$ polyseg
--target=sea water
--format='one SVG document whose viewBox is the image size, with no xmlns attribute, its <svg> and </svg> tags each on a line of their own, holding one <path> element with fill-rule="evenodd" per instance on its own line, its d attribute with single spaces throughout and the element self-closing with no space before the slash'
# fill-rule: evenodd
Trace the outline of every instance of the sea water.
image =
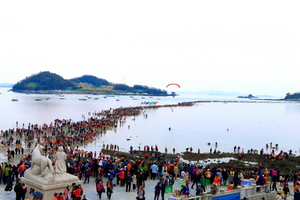
<svg viewBox="0 0 300 200">
<path fill-rule="evenodd" d="M 166 147 L 169 153 L 174 147 L 177 153 L 192 147 L 193 151 L 207 152 L 217 150 L 223 152 L 233 152 L 234 146 L 239 147 L 247 152 L 250 148 L 259 150 L 266 147 L 271 141 L 273 145 L 279 144 L 278 150 L 287 151 L 291 149 L 295 154 L 299 152 L 300 146 L 297 141 L 300 131 L 300 104 L 296 102 L 271 101 L 240 99 L 232 96 L 202 95 L 182 95 L 174 97 L 168 97 L 113 96 L 95 95 L 77 95 L 72 94 L 61 96 L 53 94 L 28 94 L 8 92 L 6 88 L 0 88 L 0 130 L 6 130 L 11 128 L 20 127 L 24 124 L 25 128 L 30 124 L 48 124 L 57 119 L 70 119 L 76 122 L 90 117 L 92 113 L 119 107 L 133 107 L 148 104 L 155 101 L 157 105 L 166 105 L 192 101 L 210 101 L 208 102 L 199 102 L 190 107 L 161 107 L 157 109 L 146 109 L 144 115 L 127 117 L 123 125 L 108 131 L 92 143 L 85 147 L 86 150 L 99 152 L 104 144 L 115 144 L 119 146 L 121 151 L 129 151 L 130 146 L 137 150 L 140 145 L 142 150 L 145 145 L 152 146 L 157 145 L 160 151 L 164 152 Z M 19 101 L 10 101 L 15 98 Z"/>
</svg>

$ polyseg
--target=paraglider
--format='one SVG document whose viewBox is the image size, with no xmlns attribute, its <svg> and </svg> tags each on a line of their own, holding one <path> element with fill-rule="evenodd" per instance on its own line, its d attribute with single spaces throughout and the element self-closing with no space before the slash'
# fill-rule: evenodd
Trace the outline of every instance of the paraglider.
<svg viewBox="0 0 300 200">
<path fill-rule="evenodd" d="M 180 87 L 180 85 L 176 83 L 171 83 L 167 85 L 166 88 L 171 85 L 174 85 L 178 87 L 179 89 Z"/>
</svg>

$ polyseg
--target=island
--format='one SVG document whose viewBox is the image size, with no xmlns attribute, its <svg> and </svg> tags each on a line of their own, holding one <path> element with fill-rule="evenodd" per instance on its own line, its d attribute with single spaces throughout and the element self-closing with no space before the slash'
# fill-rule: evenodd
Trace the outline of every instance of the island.
<svg viewBox="0 0 300 200">
<path fill-rule="evenodd" d="M 248 99 L 259 98 L 255 96 L 254 96 L 251 94 L 247 95 L 249 96 L 239 96 L 236 98 L 250 98 Z"/>
<path fill-rule="evenodd" d="M 132 95 L 155 96 L 174 96 L 178 95 L 174 92 L 168 94 L 166 90 L 162 90 L 157 88 L 145 86 L 146 85 L 135 85 L 131 87 L 125 84 L 114 84 L 104 79 L 100 78 L 90 75 L 84 75 L 80 77 L 70 79 L 66 79 L 54 73 L 48 71 L 44 71 L 37 74 L 34 74 L 24 79 L 13 85 L 12 90 L 13 92 L 28 93 L 54 94 L 66 94 L 70 93 L 75 94 L 92 94 L 99 95 L 97 94 L 114 95 Z"/>
<path fill-rule="evenodd" d="M 299 101 L 300 99 L 300 92 L 295 92 L 297 93 L 287 93 L 285 98 L 283 99 L 286 100 L 295 100 Z"/>
</svg>

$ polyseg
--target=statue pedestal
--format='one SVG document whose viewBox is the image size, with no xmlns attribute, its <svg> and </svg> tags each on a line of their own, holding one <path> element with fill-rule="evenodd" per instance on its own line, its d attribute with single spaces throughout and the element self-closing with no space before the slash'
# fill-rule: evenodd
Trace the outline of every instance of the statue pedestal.
<svg viewBox="0 0 300 200">
<path fill-rule="evenodd" d="M 59 174 L 54 174 L 56 175 L 49 174 L 48 173 L 46 177 L 40 177 L 33 174 L 31 169 L 29 169 L 25 171 L 24 177 L 21 178 L 21 180 L 27 187 L 27 192 L 25 196 L 25 198 L 32 198 L 29 193 L 31 189 L 31 188 L 42 193 L 43 193 L 43 200 L 48 200 L 53 198 L 54 197 L 54 193 L 64 193 L 65 190 L 68 185 L 71 187 L 72 183 L 76 183 L 76 185 L 81 184 L 81 182 L 78 178 L 78 177 L 67 173 Z"/>
</svg>

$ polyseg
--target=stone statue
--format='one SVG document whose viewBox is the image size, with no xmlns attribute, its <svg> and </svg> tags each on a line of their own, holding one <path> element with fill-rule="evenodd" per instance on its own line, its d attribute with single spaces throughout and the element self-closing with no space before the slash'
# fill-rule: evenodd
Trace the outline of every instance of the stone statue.
<svg viewBox="0 0 300 200">
<path fill-rule="evenodd" d="M 70 185 L 73 183 L 78 184 L 82 184 L 78 177 L 70 174 L 66 172 L 66 159 L 67 155 L 62 151 L 64 149 L 61 147 L 58 148 L 58 152 L 55 155 L 54 159 L 56 162 L 55 167 L 52 167 L 52 162 L 49 158 L 42 155 L 43 150 L 44 148 L 41 144 L 37 144 L 35 148 L 32 153 L 32 167 L 24 171 L 24 177 L 21 177 L 21 181 L 26 184 L 27 188 L 31 188 L 37 191 L 40 191 L 43 195 L 43 199 L 47 200 L 53 198 L 53 192 L 64 192 L 66 185 Z M 26 197 L 29 197 L 28 193 Z"/>
<path fill-rule="evenodd" d="M 32 165 L 31 169 L 33 174 L 38 176 L 45 177 L 47 173 L 47 168 L 49 172 L 50 171 L 51 174 L 55 173 L 54 172 L 52 165 L 52 163 L 50 159 L 42 155 L 41 152 L 42 152 L 44 148 L 41 144 L 37 144 L 37 145 L 34 149 L 32 153 Z"/>
<path fill-rule="evenodd" d="M 63 152 L 63 148 L 61 145 L 58 149 L 58 152 L 55 153 L 54 159 L 55 163 L 55 167 L 54 168 L 55 174 L 61 174 L 66 173 L 66 161 L 67 157 L 66 153 Z"/>
<path fill-rule="evenodd" d="M 64 147 L 59 147 L 57 152 L 54 157 L 55 162 L 55 167 L 52 167 L 52 162 L 49 158 L 42 155 L 41 152 L 43 152 L 44 147 L 40 144 L 37 144 L 32 153 L 32 167 L 29 169 L 25 170 L 23 180 L 27 180 L 27 185 L 30 181 L 31 183 L 29 184 L 38 184 L 44 186 L 51 185 L 55 185 L 70 182 L 78 182 L 79 178 L 76 176 L 69 174 L 66 169 L 67 168 L 66 164 L 67 154 L 62 151 Z"/>
</svg>

